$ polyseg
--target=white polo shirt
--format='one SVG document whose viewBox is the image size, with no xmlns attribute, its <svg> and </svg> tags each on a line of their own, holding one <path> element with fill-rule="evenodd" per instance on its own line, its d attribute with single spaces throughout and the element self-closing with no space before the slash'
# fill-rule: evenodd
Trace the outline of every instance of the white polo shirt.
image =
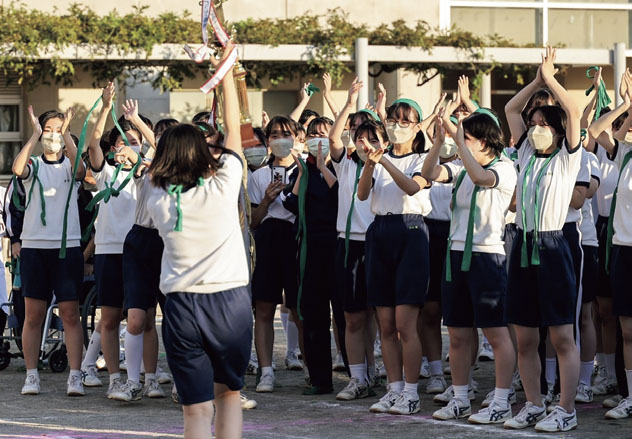
<svg viewBox="0 0 632 439">
<path fill-rule="evenodd" d="M 248 184 L 248 195 L 251 203 L 258 205 L 263 201 L 267 187 L 272 183 L 273 165 L 266 165 L 253 172 Z M 282 192 L 270 205 L 266 214 L 261 223 L 265 222 L 268 218 L 275 218 L 293 223 L 295 220 L 295 215 L 289 211 L 284 207 L 282 202 L 284 195 Z M 285 170 L 288 177 L 296 167 L 294 163 Z"/>
<path fill-rule="evenodd" d="M 586 198 L 582 207 L 579 225 L 582 241 L 582 245 L 596 247 L 599 245 L 592 208 L 592 198 Z M 591 179 L 596 178 L 599 182 L 601 178 L 601 174 L 599 161 L 595 154 L 586 151 L 589 159 Z"/>
<path fill-rule="evenodd" d="M 628 162 L 624 169 L 621 168 L 625 155 L 632 150 L 632 144 L 623 142 L 619 142 L 614 159 L 614 162 L 620 171 L 620 174 L 617 195 L 617 200 L 614 215 L 613 225 L 614 229 L 613 244 L 624 246 L 632 246 L 632 159 Z"/>
<path fill-rule="evenodd" d="M 591 170 L 590 160 L 588 154 L 590 153 L 582 147 L 580 151 L 581 155 L 581 163 L 576 182 L 574 186 L 583 186 L 587 188 L 590 186 Z M 581 214 L 580 209 L 575 209 L 569 205 L 566 219 L 565 223 L 575 222 L 579 222 L 581 219 Z"/>
</svg>

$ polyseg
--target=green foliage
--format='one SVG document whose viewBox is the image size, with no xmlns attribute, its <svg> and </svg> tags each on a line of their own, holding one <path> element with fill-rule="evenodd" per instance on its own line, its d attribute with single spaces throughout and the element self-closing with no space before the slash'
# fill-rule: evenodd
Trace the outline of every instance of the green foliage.
<svg viewBox="0 0 632 439">
<path fill-rule="evenodd" d="M 66 15 L 51 14 L 28 8 L 21 4 L 0 8 L 0 17 L 4 25 L 0 28 L 0 73 L 16 75 L 20 84 L 28 86 L 44 83 L 72 84 L 78 68 L 89 72 L 95 85 L 102 84 L 107 80 L 132 76 L 139 80 L 148 80 L 149 67 L 153 67 L 152 85 L 162 91 L 180 87 L 184 79 L 208 68 L 191 62 L 151 61 L 147 59 L 76 61 L 54 57 L 48 60 L 40 59 L 44 53 L 61 51 L 81 45 L 89 46 L 95 55 L 106 56 L 115 52 L 136 58 L 140 54 L 147 56 L 155 45 L 168 43 L 179 44 L 200 42 L 200 23 L 188 12 L 163 14 L 154 18 L 143 15 L 148 6 L 136 8 L 132 13 L 120 15 L 115 11 L 101 17 L 86 6 L 73 4 Z M 291 79 L 295 76 L 315 76 L 327 71 L 339 83 L 345 73 L 350 71 L 350 65 L 340 61 L 340 56 L 352 54 L 356 37 L 368 37 L 370 44 L 422 47 L 430 52 L 434 46 L 452 46 L 467 51 L 474 57 L 483 55 L 481 49 L 486 46 L 510 46 L 511 43 L 496 36 L 482 37 L 454 28 L 447 32 L 438 32 L 421 20 L 411 27 L 401 20 L 370 29 L 365 25 L 352 23 L 343 11 L 336 9 L 323 16 L 307 15 L 286 19 L 252 19 L 226 24 L 237 43 L 276 45 L 287 44 L 302 44 L 314 46 L 313 56 L 302 63 L 245 62 L 248 84 L 258 86 L 267 78 L 274 84 Z M 417 72 L 422 83 L 432 76 L 450 69 L 472 69 L 476 75 L 497 66 L 412 64 L 377 64 L 372 66 L 372 74 L 402 68 Z"/>
</svg>

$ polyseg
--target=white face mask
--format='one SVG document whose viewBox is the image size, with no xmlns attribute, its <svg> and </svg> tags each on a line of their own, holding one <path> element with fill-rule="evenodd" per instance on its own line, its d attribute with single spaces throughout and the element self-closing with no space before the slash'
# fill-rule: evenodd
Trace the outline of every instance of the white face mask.
<svg viewBox="0 0 632 439">
<path fill-rule="evenodd" d="M 243 152 L 248 164 L 253 167 L 259 167 L 263 165 L 266 161 L 268 157 L 267 148 L 263 146 L 256 146 L 258 147 L 244 148 Z"/>
<path fill-rule="evenodd" d="M 270 141 L 269 144 L 272 154 L 277 158 L 284 158 L 290 155 L 291 151 L 294 146 L 294 139 L 290 138 L 278 138 Z"/>
<path fill-rule="evenodd" d="M 544 151 L 548 149 L 552 146 L 553 142 L 553 133 L 549 128 L 537 125 L 531 127 L 528 132 L 528 136 L 529 140 L 536 151 Z"/>
<path fill-rule="evenodd" d="M 55 154 L 62 150 L 64 143 L 61 133 L 48 132 L 41 135 L 41 143 L 45 152 L 51 154 Z"/>
<path fill-rule="evenodd" d="M 457 147 L 456 143 L 453 138 L 446 137 L 440 151 L 440 157 L 446 159 L 451 157 L 455 155 L 457 151 Z"/>
<path fill-rule="evenodd" d="M 632 132 L 627 132 L 625 136 L 624 141 L 626 143 L 632 144 Z"/>
<path fill-rule="evenodd" d="M 394 124 L 388 124 L 386 127 L 389 141 L 395 144 L 403 144 L 411 140 L 415 135 L 412 123 L 408 128 L 403 128 L 396 123 Z"/>
<path fill-rule="evenodd" d="M 135 153 L 139 154 L 141 153 L 142 145 L 130 145 L 130 147 Z"/>
<path fill-rule="evenodd" d="M 341 136 L 341 140 L 345 148 L 349 146 L 350 143 L 352 143 L 351 138 L 350 131 L 348 130 L 344 130 Z"/>
<path fill-rule="evenodd" d="M 329 138 L 319 137 L 317 138 L 311 138 L 307 139 L 306 143 L 308 150 L 310 154 L 317 158 L 318 154 L 319 143 L 322 143 L 321 151 L 324 158 L 329 154 Z"/>
</svg>

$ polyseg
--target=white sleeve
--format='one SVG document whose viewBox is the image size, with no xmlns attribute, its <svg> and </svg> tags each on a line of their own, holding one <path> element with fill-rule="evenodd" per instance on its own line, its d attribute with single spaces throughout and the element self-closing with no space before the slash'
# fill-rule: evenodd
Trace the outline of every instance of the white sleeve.
<svg viewBox="0 0 632 439">
<path fill-rule="evenodd" d="M 248 187 L 248 193 L 251 204 L 260 204 L 263 199 L 265 195 L 265 189 L 262 190 L 260 182 L 261 172 L 258 170 L 252 174 Z M 260 169 L 268 169 L 267 165 L 266 167 Z"/>
<path fill-rule="evenodd" d="M 576 183 L 581 183 L 590 184 L 591 170 L 590 161 L 588 156 L 589 152 L 582 148 L 581 152 L 581 163 L 578 175 L 577 176 Z"/>
<path fill-rule="evenodd" d="M 602 178 L 600 165 L 599 160 L 596 155 L 592 153 L 588 153 L 589 160 L 590 166 L 590 173 L 591 177 L 596 177 L 599 181 Z"/>
<path fill-rule="evenodd" d="M 236 201 L 242 184 L 243 172 L 243 164 L 241 159 L 237 154 L 232 151 L 228 151 L 223 153 L 220 159 L 220 166 L 211 180 L 211 184 L 218 188 L 223 195 L 227 199 Z"/>
<path fill-rule="evenodd" d="M 457 178 L 464 168 L 463 164 L 460 160 L 457 160 L 442 164 L 446 169 L 450 175 L 448 183 L 456 183 Z"/>
<path fill-rule="evenodd" d="M 489 169 L 495 173 L 497 178 L 496 183 L 494 187 L 500 189 L 501 191 L 513 194 L 517 181 L 517 176 L 516 172 L 512 163 L 508 161 L 500 161 L 497 165 Z"/>
<path fill-rule="evenodd" d="M 616 157 L 613 160 L 619 169 L 620 172 L 621 168 L 621 167 L 623 163 L 623 160 L 625 156 L 632 148 L 632 144 L 624 142 L 625 141 L 620 141 L 618 144 Z"/>
</svg>

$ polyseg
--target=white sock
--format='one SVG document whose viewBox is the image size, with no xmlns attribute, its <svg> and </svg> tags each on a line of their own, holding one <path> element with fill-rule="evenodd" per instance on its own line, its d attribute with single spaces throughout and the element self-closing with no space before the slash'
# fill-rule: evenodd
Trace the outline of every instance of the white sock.
<svg viewBox="0 0 632 439">
<path fill-rule="evenodd" d="M 603 367 L 605 366 L 605 354 L 603 353 L 596 353 L 595 358 L 598 366 Z"/>
<path fill-rule="evenodd" d="M 288 338 L 288 323 L 289 313 L 287 313 L 281 312 L 280 314 L 283 330 L 286 337 L 286 341 Z M 289 341 L 287 341 L 286 346 L 286 355 L 290 352 L 289 345 Z"/>
<path fill-rule="evenodd" d="M 628 370 L 626 369 L 625 371 L 627 380 L 628 392 L 628 397 L 629 399 L 631 394 L 632 396 L 632 370 Z"/>
<path fill-rule="evenodd" d="M 70 369 L 69 375 L 69 379 L 70 378 L 74 376 L 79 376 L 77 377 L 81 378 L 81 371 L 79 370 L 74 369 Z"/>
<path fill-rule="evenodd" d="M 267 375 L 271 375 L 274 376 L 274 372 L 272 366 L 268 366 L 264 367 L 261 367 L 261 376 Z"/>
<path fill-rule="evenodd" d="M 39 378 L 39 374 L 37 368 L 33 369 L 27 369 L 26 372 L 27 376 L 32 375 L 34 375 L 38 380 Z"/>
<path fill-rule="evenodd" d="M 610 378 L 615 379 L 616 375 L 615 360 L 615 354 L 604 354 L 605 360 L 605 364 L 607 375 Z"/>
<path fill-rule="evenodd" d="M 365 364 L 364 363 L 360 364 L 348 365 L 351 373 L 351 377 L 356 377 L 361 385 L 366 385 L 367 368 Z"/>
<path fill-rule="evenodd" d="M 418 382 L 412 383 L 405 382 L 403 391 L 408 394 L 412 396 L 415 396 L 418 400 L 419 395 L 418 392 Z"/>
<path fill-rule="evenodd" d="M 95 331 L 91 336 L 89 344 L 86 350 L 85 356 L 81 365 L 82 369 L 86 368 L 90 366 L 94 366 L 101 349 L 101 334 Z"/>
<path fill-rule="evenodd" d="M 552 358 L 546 358 L 545 362 L 545 379 L 549 385 L 554 385 L 556 381 L 556 373 L 557 361 L 556 356 Z"/>
<path fill-rule="evenodd" d="M 469 406 L 470 405 L 469 401 L 468 392 L 468 385 L 463 385 L 459 386 L 457 385 L 453 385 L 454 395 L 455 399 L 461 403 L 463 405 L 465 405 Z"/>
<path fill-rule="evenodd" d="M 390 389 L 397 393 L 402 393 L 402 392 L 404 388 L 404 381 L 398 381 L 390 383 Z"/>
<path fill-rule="evenodd" d="M 581 362 L 580 366 L 580 370 L 579 383 L 584 385 L 590 387 L 591 383 L 591 377 L 594 366 L 594 361 L 589 361 L 587 362 Z"/>
<path fill-rule="evenodd" d="M 434 361 L 430 361 L 429 364 L 429 371 L 431 375 L 439 375 L 443 376 L 442 365 L 442 361 L 440 360 L 436 360 Z"/>
<path fill-rule="evenodd" d="M 499 405 L 505 408 L 508 404 L 508 400 L 510 389 L 504 389 L 496 387 L 495 389 L 494 398 L 494 402 Z"/>
<path fill-rule="evenodd" d="M 138 383 L 140 382 L 140 375 L 143 352 L 143 334 L 134 335 L 126 331 L 125 336 L 124 343 L 126 358 L 127 372 L 128 380 Z"/>
<path fill-rule="evenodd" d="M 146 382 L 158 379 L 157 378 L 155 373 L 145 373 L 145 382 Z"/>
<path fill-rule="evenodd" d="M 298 329 L 294 321 L 289 320 L 288 323 L 287 331 L 286 335 L 287 339 L 287 351 L 292 352 L 296 351 L 299 347 L 299 340 Z"/>
<path fill-rule="evenodd" d="M 121 376 L 120 372 L 116 372 L 118 373 L 109 374 L 109 378 L 110 382 L 111 382 L 116 379 L 120 379 L 121 377 Z"/>
</svg>

